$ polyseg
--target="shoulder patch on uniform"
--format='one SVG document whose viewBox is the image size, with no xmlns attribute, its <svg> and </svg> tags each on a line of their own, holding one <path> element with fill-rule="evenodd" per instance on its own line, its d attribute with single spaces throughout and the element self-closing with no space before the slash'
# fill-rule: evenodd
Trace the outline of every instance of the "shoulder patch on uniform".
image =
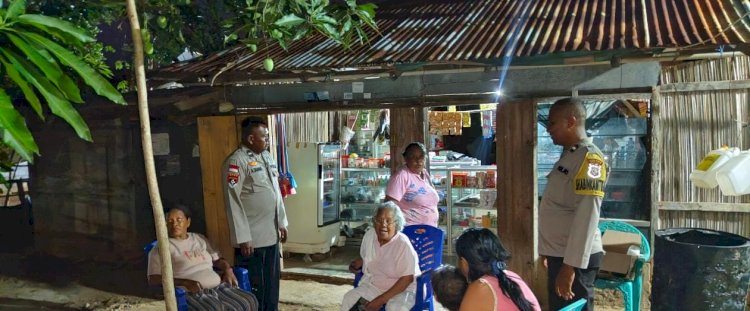
<svg viewBox="0 0 750 311">
<path fill-rule="evenodd" d="M 607 174 L 606 165 L 601 156 L 595 153 L 588 152 L 584 158 L 579 170 L 575 177 L 573 185 L 575 193 L 579 195 L 592 195 L 602 197 L 604 197 L 604 189 L 607 178 Z"/>
<path fill-rule="evenodd" d="M 227 175 L 227 181 L 228 185 L 230 188 L 234 188 L 234 187 L 239 181 L 240 173 L 230 172 Z"/>
</svg>

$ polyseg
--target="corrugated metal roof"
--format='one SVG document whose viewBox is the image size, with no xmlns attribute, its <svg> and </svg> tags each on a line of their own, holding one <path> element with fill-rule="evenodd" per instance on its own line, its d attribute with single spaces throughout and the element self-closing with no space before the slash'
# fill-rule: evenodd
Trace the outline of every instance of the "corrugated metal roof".
<svg viewBox="0 0 750 311">
<path fill-rule="evenodd" d="M 376 17 L 381 35 L 369 32 L 372 39 L 369 45 L 357 45 L 348 50 L 318 35 L 293 43 L 286 52 L 276 45 L 270 45 L 252 54 L 243 46 L 234 47 L 197 61 L 169 66 L 159 71 L 170 73 L 203 74 L 216 73 L 230 62 L 235 62 L 230 71 L 250 71 L 262 69 L 263 58 L 269 56 L 273 58 L 279 71 L 313 68 L 338 68 L 375 66 L 391 64 L 430 62 L 434 63 L 495 62 L 502 58 L 506 47 L 516 35 L 518 40 L 512 56 L 519 58 L 566 52 L 582 52 L 627 49 L 680 48 L 727 43 L 748 43 L 750 39 L 750 0 L 476 0 L 468 1 L 448 0 L 410 1 L 399 0 L 382 3 Z"/>
</svg>

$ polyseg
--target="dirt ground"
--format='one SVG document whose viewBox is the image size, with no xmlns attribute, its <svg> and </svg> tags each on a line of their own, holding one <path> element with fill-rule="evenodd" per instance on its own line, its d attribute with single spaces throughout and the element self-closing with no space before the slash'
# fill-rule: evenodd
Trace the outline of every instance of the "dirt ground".
<svg viewBox="0 0 750 311">
<path fill-rule="evenodd" d="M 100 310 L 105 311 L 128 310 L 164 310 L 164 302 L 153 299 L 154 293 L 149 291 L 145 283 L 145 262 L 128 262 L 117 265 L 104 264 L 91 261 L 72 261 L 56 258 L 49 258 L 34 254 L 25 255 L 0 253 L 0 310 L 16 311 L 35 310 Z M 309 310 L 338 310 L 341 297 L 352 287 L 348 285 L 326 284 L 297 278 L 296 280 L 282 280 L 281 288 L 280 309 L 288 311 Z M 622 309 L 619 297 L 600 293 L 597 297 L 597 310 L 612 311 Z"/>
</svg>

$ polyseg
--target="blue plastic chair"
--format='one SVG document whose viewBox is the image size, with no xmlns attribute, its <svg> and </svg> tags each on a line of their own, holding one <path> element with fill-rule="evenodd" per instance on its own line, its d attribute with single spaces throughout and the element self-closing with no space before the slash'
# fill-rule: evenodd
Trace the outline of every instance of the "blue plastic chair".
<svg viewBox="0 0 750 311">
<path fill-rule="evenodd" d="M 558 310 L 559 311 L 582 311 L 586 304 L 587 303 L 587 299 L 581 298 L 573 303 L 566 306 Z"/>
<path fill-rule="evenodd" d="M 415 306 L 411 309 L 412 311 L 429 309 L 430 311 L 434 311 L 433 296 L 433 291 L 431 283 L 431 273 L 442 264 L 444 232 L 439 228 L 427 225 L 411 225 L 404 228 L 403 232 L 410 240 L 419 258 L 419 262 L 421 274 L 417 279 L 417 289 L 415 302 Z"/>
<path fill-rule="evenodd" d="M 641 306 L 642 284 L 642 271 L 644 264 L 650 260 L 651 252 L 648 239 L 635 227 L 624 222 L 618 221 L 603 221 L 599 223 L 599 228 L 603 236 L 609 230 L 622 232 L 635 233 L 641 235 L 641 254 L 635 262 L 633 267 L 634 271 L 634 277 L 632 281 L 621 277 L 610 279 L 597 278 L 595 282 L 595 287 L 602 289 L 616 289 L 623 293 L 625 309 L 627 311 L 639 311 Z"/>
<path fill-rule="evenodd" d="M 239 288 L 252 293 L 252 289 L 249 277 L 249 274 L 247 269 L 240 267 L 234 267 L 233 271 L 238 281 Z M 177 306 L 179 311 L 187 311 L 188 309 L 187 299 L 186 297 L 187 291 L 183 288 L 179 287 L 175 287 L 176 298 L 177 302 Z M 158 241 L 154 239 L 154 241 L 148 244 L 143 248 L 145 255 L 148 261 L 148 255 L 151 250 L 156 246 Z"/>
<path fill-rule="evenodd" d="M 441 229 L 427 225 L 411 225 L 404 228 L 402 232 L 408 237 L 418 256 L 421 273 L 417 278 L 417 288 L 415 304 L 411 311 L 419 311 L 427 309 L 434 311 L 433 296 L 430 273 L 442 265 L 443 245 L 444 233 Z M 359 282 L 363 275 L 361 271 L 355 274 L 354 287 L 358 286 Z M 381 310 L 385 310 L 384 306 Z"/>
</svg>

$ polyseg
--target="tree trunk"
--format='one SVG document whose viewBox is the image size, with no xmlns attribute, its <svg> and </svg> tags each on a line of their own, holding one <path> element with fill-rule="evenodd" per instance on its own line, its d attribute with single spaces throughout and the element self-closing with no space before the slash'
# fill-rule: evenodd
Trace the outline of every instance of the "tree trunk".
<svg viewBox="0 0 750 311">
<path fill-rule="evenodd" d="M 134 67 L 136 75 L 136 83 L 138 98 L 139 116 L 141 123 L 142 144 L 147 183 L 152 206 L 158 243 L 157 245 L 161 260 L 162 284 L 166 307 L 170 311 L 176 311 L 177 308 L 168 238 L 164 214 L 161 202 L 155 170 L 151 138 L 150 115 L 149 117 L 146 80 L 145 74 L 143 45 L 135 0 L 127 0 L 127 13 L 131 27 L 131 32 L 134 45 Z"/>
</svg>

